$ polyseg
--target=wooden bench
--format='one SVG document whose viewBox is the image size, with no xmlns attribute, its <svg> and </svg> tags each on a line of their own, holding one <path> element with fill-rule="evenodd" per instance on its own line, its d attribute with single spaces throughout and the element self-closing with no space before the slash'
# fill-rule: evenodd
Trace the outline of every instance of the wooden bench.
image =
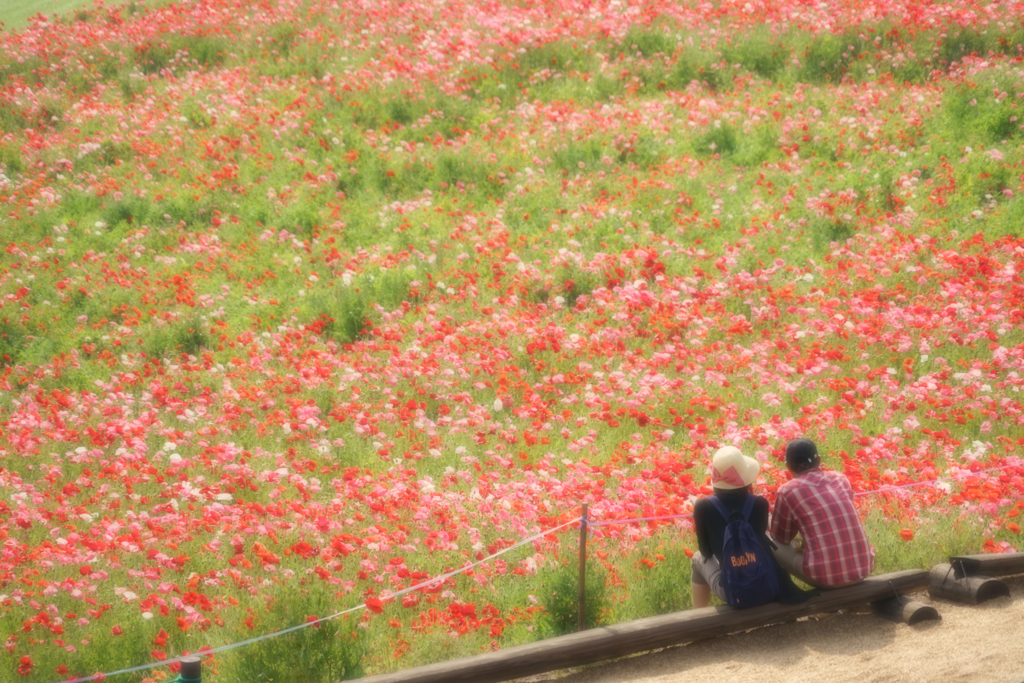
<svg viewBox="0 0 1024 683">
<path fill-rule="evenodd" d="M 1024 553 L 1006 553 L 1002 554 L 985 554 L 950 556 L 950 563 L 954 569 L 954 575 L 956 579 L 972 576 L 982 575 L 991 576 L 1005 576 L 1017 574 L 1024 574 Z"/>
<path fill-rule="evenodd" d="M 1008 585 L 1001 581 L 992 577 L 1024 573 L 1024 553 L 1009 553 L 1007 554 L 991 554 L 951 556 L 949 563 L 936 566 L 931 571 L 932 578 L 929 593 L 933 596 L 973 604 L 979 604 L 998 597 L 1007 597 L 1011 594 Z"/>
<path fill-rule="evenodd" d="M 484 654 L 360 679 L 364 683 L 435 683 L 450 682 L 487 683 L 503 681 L 606 660 L 655 649 L 742 631 L 752 628 L 794 620 L 800 617 L 891 599 L 898 603 L 897 594 L 928 587 L 930 579 L 928 570 L 908 570 L 870 577 L 857 585 L 822 593 L 799 605 L 768 604 L 760 607 L 739 610 L 724 605 L 669 614 L 593 629 Z"/>
</svg>

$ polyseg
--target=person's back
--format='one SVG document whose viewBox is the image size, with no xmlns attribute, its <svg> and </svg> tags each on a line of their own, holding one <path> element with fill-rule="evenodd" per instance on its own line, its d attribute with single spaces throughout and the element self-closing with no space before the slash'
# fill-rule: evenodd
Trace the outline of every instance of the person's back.
<svg viewBox="0 0 1024 683">
<path fill-rule="evenodd" d="M 694 505 L 693 516 L 699 550 L 708 557 L 713 556 L 722 561 L 725 530 L 730 517 L 722 515 L 715 507 L 711 497 L 700 498 Z M 756 531 L 766 535 L 769 516 L 769 505 L 767 499 L 750 493 L 746 488 L 732 490 L 716 488 L 713 494 L 724 506 L 729 515 L 742 511 L 749 497 L 755 497 L 755 503 L 749 521 Z"/>
<path fill-rule="evenodd" d="M 818 587 L 837 587 L 858 582 L 870 574 L 873 568 L 874 554 L 854 505 L 853 490 L 847 478 L 839 473 L 820 470 L 816 447 L 808 439 L 798 439 L 787 446 L 787 464 L 795 477 L 778 489 L 771 525 L 771 535 L 780 545 L 776 554 L 781 564 L 794 575 Z M 789 547 L 798 533 L 803 540 L 802 553 Z"/>
</svg>

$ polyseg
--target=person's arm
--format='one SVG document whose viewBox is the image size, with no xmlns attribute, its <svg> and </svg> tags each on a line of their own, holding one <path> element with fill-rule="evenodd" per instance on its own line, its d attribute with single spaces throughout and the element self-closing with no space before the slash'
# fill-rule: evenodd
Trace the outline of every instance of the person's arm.
<svg viewBox="0 0 1024 683">
<path fill-rule="evenodd" d="M 700 499 L 695 504 L 693 510 L 693 519 L 698 543 L 698 547 L 702 555 L 706 558 L 712 557 L 713 553 L 707 531 L 705 525 L 705 517 L 708 511 L 709 503 L 706 499 Z"/>
<path fill-rule="evenodd" d="M 751 524 L 755 531 L 760 534 L 764 534 L 767 532 L 769 517 L 769 504 L 766 498 L 762 496 L 757 496 L 751 517 Z"/>
<path fill-rule="evenodd" d="M 798 531 L 794 522 L 787 497 L 784 493 L 780 492 L 776 499 L 775 508 L 771 518 L 771 536 L 776 542 L 784 544 L 791 544 L 795 537 Z"/>
<path fill-rule="evenodd" d="M 836 472 L 836 478 L 842 491 L 848 496 L 851 501 L 854 499 L 854 492 L 851 484 L 847 476 L 844 474 Z"/>
</svg>

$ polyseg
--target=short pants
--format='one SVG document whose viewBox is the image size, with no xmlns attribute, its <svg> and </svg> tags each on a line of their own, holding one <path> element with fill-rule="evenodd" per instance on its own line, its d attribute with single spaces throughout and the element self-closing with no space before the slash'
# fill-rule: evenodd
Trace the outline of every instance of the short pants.
<svg viewBox="0 0 1024 683">
<path fill-rule="evenodd" d="M 722 601 L 726 601 L 720 565 L 719 561 L 713 556 L 705 558 L 698 549 L 691 559 L 691 583 L 697 585 L 706 585 L 710 586 L 712 593 Z"/>
<path fill-rule="evenodd" d="M 845 587 L 857 584 L 860 580 L 834 585 L 826 585 L 818 582 L 808 577 L 803 570 L 805 557 L 803 552 L 790 545 L 777 543 L 774 553 L 775 557 L 784 570 L 794 577 L 815 588 L 824 589 L 832 589 Z"/>
</svg>

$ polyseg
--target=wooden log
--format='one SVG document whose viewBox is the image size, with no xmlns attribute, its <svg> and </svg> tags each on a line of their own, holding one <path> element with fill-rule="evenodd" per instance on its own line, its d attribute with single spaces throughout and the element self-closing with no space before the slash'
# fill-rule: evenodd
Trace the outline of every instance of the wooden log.
<svg viewBox="0 0 1024 683">
<path fill-rule="evenodd" d="M 930 595 L 968 604 L 979 604 L 991 599 L 999 597 L 1009 597 L 1010 593 L 1008 586 L 997 579 L 984 576 L 970 576 L 957 579 L 951 564 L 939 564 L 930 571 L 931 582 L 928 590 Z"/>
<path fill-rule="evenodd" d="M 869 578 L 853 586 L 827 591 L 798 605 L 769 604 L 742 610 L 726 606 L 717 606 L 668 614 L 580 632 L 484 654 L 361 679 L 361 683 L 493 683 L 606 660 L 645 651 L 792 620 L 805 616 L 885 599 L 895 592 L 922 589 L 929 584 L 929 572 L 925 570 L 908 570 Z"/>
<path fill-rule="evenodd" d="M 577 631 L 582 631 L 586 629 L 585 617 L 586 611 L 586 552 L 588 529 L 588 504 L 583 502 L 581 512 L 581 520 L 579 541 L 578 576 L 578 626 Z"/>
<path fill-rule="evenodd" d="M 941 616 L 935 607 L 900 596 L 894 596 L 887 599 L 872 603 L 872 607 L 875 612 L 893 621 L 914 625 L 923 621 L 936 620 L 941 620 Z"/>
<path fill-rule="evenodd" d="M 955 578 L 960 578 L 981 575 L 992 577 L 1005 576 L 1024 573 L 1024 553 L 1007 553 L 999 554 L 961 555 L 950 557 L 950 563 L 954 568 Z"/>
<path fill-rule="evenodd" d="M 189 656 L 181 659 L 180 680 L 183 683 L 202 683 L 201 664 L 201 658 L 198 656 Z"/>
</svg>

